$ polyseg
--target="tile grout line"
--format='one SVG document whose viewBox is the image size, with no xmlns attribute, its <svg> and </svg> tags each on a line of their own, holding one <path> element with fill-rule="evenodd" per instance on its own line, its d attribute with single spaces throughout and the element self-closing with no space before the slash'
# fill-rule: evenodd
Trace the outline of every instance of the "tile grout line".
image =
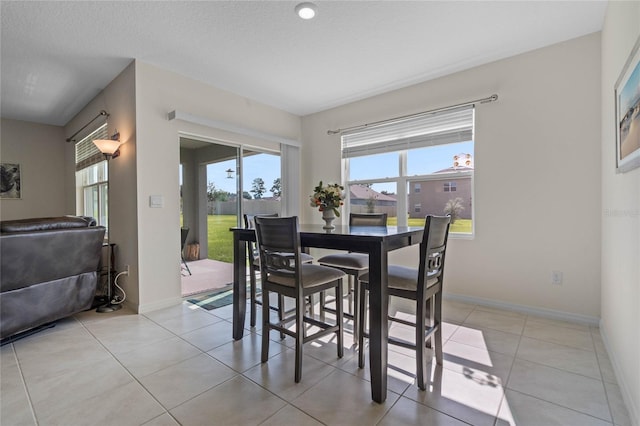
<svg viewBox="0 0 640 426">
<path fill-rule="evenodd" d="M 29 405 L 32 418 L 37 426 L 40 424 L 38 420 L 29 390 L 25 380 L 23 372 L 20 361 L 17 354 L 14 344 L 16 342 L 12 342 L 11 345 L 12 353 L 15 359 L 23 389 L 26 395 L 27 399 Z"/>
<path fill-rule="evenodd" d="M 516 350 L 516 356 L 514 359 L 514 365 L 516 359 L 518 359 L 548 368 L 565 372 L 596 381 L 602 383 L 604 390 L 605 398 L 607 398 L 607 406 L 611 419 L 611 423 L 614 424 L 613 418 L 609 401 L 606 392 L 606 388 L 604 388 L 604 382 L 595 378 L 581 374 L 533 361 L 527 360 L 522 358 L 518 358 Z M 530 395 L 521 391 L 509 388 L 509 390 L 519 393 L 528 397 L 536 399 L 553 405 L 562 408 L 587 416 L 603 421 L 608 422 L 608 420 L 577 410 L 573 408 L 558 404 L 555 402 L 540 398 L 537 396 Z M 527 314 L 527 318 L 525 321 L 525 327 L 529 316 Z M 543 340 L 530 338 L 532 339 L 547 342 Z M 518 348 L 519 349 L 521 338 L 519 341 Z M 511 372 L 510 370 L 509 379 L 510 379 Z M 528 337 L 523 335 L 520 337 Z M 598 367 L 600 371 L 599 362 Z M 593 338 L 591 338 L 593 344 Z M 552 341 L 547 343 L 553 343 Z M 589 352 L 584 350 L 582 351 Z M 524 327 L 523 332 L 524 334 Z M 595 351 L 595 344 L 594 349 Z"/>
<path fill-rule="evenodd" d="M 162 413 L 157 416 L 152 418 L 145 421 L 145 423 L 150 421 L 166 413 L 168 415 L 177 423 L 180 424 L 163 404 L 144 386 L 136 376 L 132 374 L 130 370 L 125 367 L 120 361 L 115 354 L 112 353 L 90 330 L 86 328 L 84 323 L 81 323 L 82 327 L 90 334 L 99 345 L 103 347 L 106 352 L 120 365 L 123 370 L 127 372 L 132 379 L 155 401 L 158 405 L 164 409 L 164 413 Z M 141 315 L 145 318 L 152 322 L 154 322 L 145 316 Z M 108 320 L 109 318 L 104 319 Z"/>
<path fill-rule="evenodd" d="M 518 343 L 517 343 L 510 369 L 503 387 L 502 397 L 495 417 L 494 426 L 497 426 L 500 419 L 500 413 L 504 403 L 507 401 L 506 390 L 509 389 L 508 385 L 511 379 L 511 375 L 513 371 L 516 361 L 518 358 L 518 354 L 520 347 L 521 342 L 527 323 L 529 315 L 525 315 L 524 324 L 521 332 L 518 337 Z"/>
</svg>

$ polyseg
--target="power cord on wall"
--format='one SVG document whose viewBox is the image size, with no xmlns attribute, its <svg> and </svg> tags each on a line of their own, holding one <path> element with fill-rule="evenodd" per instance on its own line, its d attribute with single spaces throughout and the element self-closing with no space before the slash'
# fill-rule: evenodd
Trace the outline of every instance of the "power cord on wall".
<svg viewBox="0 0 640 426">
<path fill-rule="evenodd" d="M 123 288 L 118 285 L 118 278 L 123 275 L 129 275 L 128 265 L 126 270 L 121 272 L 116 275 L 114 279 L 114 285 L 122 294 L 122 299 L 120 299 L 120 296 L 115 294 L 114 293 L 113 298 L 109 303 L 114 304 L 118 305 L 123 303 L 126 299 L 126 293 Z"/>
</svg>

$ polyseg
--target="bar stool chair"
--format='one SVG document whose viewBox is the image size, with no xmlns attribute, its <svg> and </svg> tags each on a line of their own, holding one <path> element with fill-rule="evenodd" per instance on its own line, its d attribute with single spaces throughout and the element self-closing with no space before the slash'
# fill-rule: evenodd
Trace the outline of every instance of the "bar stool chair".
<svg viewBox="0 0 640 426">
<path fill-rule="evenodd" d="M 257 315 L 257 305 L 263 306 L 262 300 L 257 298 L 257 284 L 256 273 L 260 271 L 260 260 L 256 242 L 247 243 L 248 257 L 250 264 L 250 326 L 255 328 Z M 259 216 L 262 217 L 279 217 L 277 213 L 271 214 L 256 214 L 254 215 L 244 214 L 243 217 L 245 228 L 255 229 L 255 218 Z M 271 310 L 278 311 L 280 319 L 284 318 L 284 302 L 281 295 L 278 301 L 278 306 L 269 306 Z M 313 257 L 303 252 L 301 256 L 303 263 L 312 263 Z"/>
<path fill-rule="evenodd" d="M 425 229 L 420 247 L 420 258 L 418 268 L 412 268 L 396 265 L 388 265 L 388 295 L 415 301 L 415 323 L 398 318 L 388 317 L 392 321 L 415 327 L 415 343 L 392 337 L 388 337 L 388 343 L 416 350 L 416 371 L 418 387 L 422 390 L 426 389 L 427 357 L 425 348 L 434 347 L 437 365 L 442 365 L 442 298 L 445 258 L 450 222 L 450 216 L 434 216 L 428 215 L 426 219 Z M 360 300 L 360 310 L 363 314 L 363 320 L 359 325 L 359 367 L 364 368 L 364 317 L 366 295 L 369 288 L 369 273 L 359 278 L 362 284 L 363 294 Z"/>
<path fill-rule="evenodd" d="M 349 282 L 348 286 L 349 306 L 349 313 L 345 313 L 345 316 L 353 320 L 353 330 L 354 340 L 357 340 L 358 332 L 358 327 L 361 317 L 359 310 L 360 285 L 359 280 L 362 275 L 368 272 L 369 264 L 369 258 L 367 254 L 350 252 L 348 253 L 336 253 L 321 257 L 318 261 L 320 265 L 333 267 L 341 270 L 348 275 Z M 365 226 L 386 227 L 387 221 L 387 213 L 359 214 L 351 213 L 349 217 L 349 226 L 354 227 Z M 324 299 L 324 293 L 320 295 L 320 312 L 327 311 L 334 312 L 334 309 L 326 307 L 326 302 Z"/>
<path fill-rule="evenodd" d="M 303 344 L 332 333 L 337 334 L 337 355 L 340 359 L 343 355 L 343 318 L 342 299 L 338 298 L 336 305 L 336 316 L 334 325 L 306 315 L 306 298 L 313 294 L 330 289 L 335 289 L 336 294 L 341 294 L 344 273 L 338 269 L 302 262 L 297 217 L 277 218 L 259 217 L 255 218 L 257 242 L 261 265 L 261 276 L 263 300 L 268 300 L 270 292 L 295 299 L 295 312 L 291 317 L 279 319 L 278 323 L 272 323 L 269 309 L 262 309 L 262 319 L 263 323 L 261 359 L 263 363 L 268 360 L 270 336 L 270 330 L 276 330 L 295 338 L 295 383 L 301 382 L 302 366 Z M 304 324 L 310 324 L 319 328 L 318 332 L 308 335 Z M 290 330 L 286 325 L 295 320 L 295 331 Z"/>
</svg>

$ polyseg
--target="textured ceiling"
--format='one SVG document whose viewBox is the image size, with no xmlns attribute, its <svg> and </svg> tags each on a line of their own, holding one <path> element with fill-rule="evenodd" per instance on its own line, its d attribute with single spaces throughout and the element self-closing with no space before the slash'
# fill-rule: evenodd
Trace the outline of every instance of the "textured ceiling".
<svg viewBox="0 0 640 426">
<path fill-rule="evenodd" d="M 316 1 L 319 10 L 316 19 L 304 22 L 294 14 L 295 1 L 201 1 L 177 2 L 119 1 L 47 2 L 2 0 L 1 5 L 1 117 L 59 125 L 65 124 L 135 58 L 298 115 L 308 114 L 597 31 L 601 30 L 607 1 Z"/>
</svg>

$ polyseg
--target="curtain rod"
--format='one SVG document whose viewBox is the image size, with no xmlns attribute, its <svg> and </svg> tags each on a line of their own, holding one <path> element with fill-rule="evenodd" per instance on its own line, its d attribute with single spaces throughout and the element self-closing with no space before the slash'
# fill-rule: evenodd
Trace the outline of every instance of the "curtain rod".
<svg viewBox="0 0 640 426">
<path fill-rule="evenodd" d="M 398 120 L 410 118 L 434 113 L 471 105 L 478 103 L 487 103 L 495 101 L 499 98 L 497 94 L 494 94 L 485 98 L 454 105 L 416 113 L 398 117 L 382 120 L 376 122 L 363 124 L 336 130 L 328 130 L 326 134 L 331 135 L 340 134 L 347 131 L 355 130 L 369 127 L 379 125 Z"/>
<path fill-rule="evenodd" d="M 107 118 L 111 115 L 104 110 L 101 110 L 99 114 L 95 117 L 92 119 L 85 125 L 72 135 L 66 139 L 66 142 L 73 142 L 77 141 L 73 138 L 81 132 L 94 121 L 98 118 L 102 116 L 104 116 Z"/>
</svg>

